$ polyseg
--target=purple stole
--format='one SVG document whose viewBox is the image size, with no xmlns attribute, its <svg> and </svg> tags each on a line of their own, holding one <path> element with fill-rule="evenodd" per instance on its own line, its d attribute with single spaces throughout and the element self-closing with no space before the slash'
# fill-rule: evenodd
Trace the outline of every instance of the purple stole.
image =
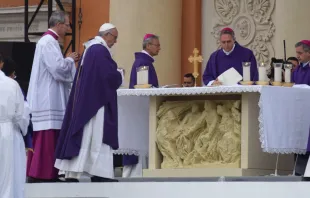
<svg viewBox="0 0 310 198">
<path fill-rule="evenodd" d="M 43 34 L 42 37 L 46 35 L 50 35 L 56 40 L 58 40 L 58 36 L 53 32 L 49 30 Z"/>
</svg>

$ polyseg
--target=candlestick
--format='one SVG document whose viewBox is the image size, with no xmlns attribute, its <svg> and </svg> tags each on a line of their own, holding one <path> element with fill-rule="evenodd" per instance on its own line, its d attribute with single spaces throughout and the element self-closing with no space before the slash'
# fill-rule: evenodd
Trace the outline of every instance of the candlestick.
<svg viewBox="0 0 310 198">
<path fill-rule="evenodd" d="M 137 69 L 137 84 L 140 85 L 144 85 L 148 84 L 148 66 L 143 66 L 138 68 Z"/>
<path fill-rule="evenodd" d="M 251 62 L 242 62 L 243 70 L 243 81 L 245 82 L 250 81 L 250 70 Z"/>
<path fill-rule="evenodd" d="M 266 81 L 266 78 L 267 76 L 265 63 L 261 62 L 259 65 L 259 72 L 258 70 L 259 74 L 259 81 L 262 82 Z"/>
<path fill-rule="evenodd" d="M 293 66 L 291 65 L 293 64 L 284 64 L 285 72 L 285 82 L 287 83 L 291 83 L 291 71 Z"/>
<path fill-rule="evenodd" d="M 282 82 L 282 65 L 284 64 L 280 63 L 273 63 L 274 69 L 274 81 L 277 82 Z"/>
</svg>

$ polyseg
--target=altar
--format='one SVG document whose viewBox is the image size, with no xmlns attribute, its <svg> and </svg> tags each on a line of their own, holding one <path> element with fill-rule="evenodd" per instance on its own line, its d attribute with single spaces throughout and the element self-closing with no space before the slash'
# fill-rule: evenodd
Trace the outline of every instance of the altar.
<svg viewBox="0 0 310 198">
<path fill-rule="evenodd" d="M 302 119 L 297 123 L 289 125 L 293 128 L 286 127 L 284 120 L 278 120 L 288 116 L 279 112 L 275 113 L 274 120 L 268 121 L 263 115 L 270 114 L 270 106 L 264 109 L 261 97 L 262 90 L 277 94 L 281 92 L 288 95 L 300 94 L 291 98 L 287 97 L 284 102 L 310 97 L 310 89 L 261 86 L 223 86 L 217 87 L 173 88 L 143 89 L 118 89 L 118 98 L 127 97 L 137 98 L 137 104 L 130 103 L 131 115 L 126 114 L 122 106 L 123 117 L 119 122 L 120 127 L 122 120 L 127 119 L 126 123 L 131 123 L 131 129 L 136 128 L 134 132 L 128 132 L 127 137 L 134 138 L 137 133 L 144 134 L 139 136 L 136 141 L 140 142 L 141 153 L 148 152 L 148 168 L 143 170 L 143 177 L 203 177 L 226 176 L 259 176 L 273 174 L 276 168 L 278 174 L 288 175 L 292 173 L 294 166 L 294 160 L 293 153 L 306 153 L 310 120 L 309 105 L 302 109 L 297 105 L 297 111 L 291 111 L 289 107 L 297 104 L 292 103 L 282 108 L 292 112 L 293 117 L 296 112 L 296 119 Z M 211 160 L 204 161 L 206 158 L 210 159 L 210 150 L 205 150 L 209 155 L 204 157 L 204 152 L 195 152 L 196 146 L 199 141 L 200 134 L 196 134 L 194 140 L 187 140 L 183 137 L 183 144 L 181 140 L 169 140 L 172 144 L 165 142 L 166 134 L 162 133 L 160 127 L 162 121 L 167 121 L 174 115 L 168 113 L 163 119 L 159 119 L 160 109 L 164 104 L 173 104 L 178 102 L 188 104 L 187 112 L 191 112 L 193 107 L 197 105 L 208 106 L 216 105 L 215 111 L 209 110 L 204 114 L 200 112 L 200 118 L 196 118 L 191 114 L 194 119 L 198 120 L 217 111 L 221 110 L 219 124 L 213 134 L 222 134 L 218 139 L 217 146 L 212 149 L 217 156 Z M 277 131 L 286 130 L 282 127 L 290 128 L 285 133 L 295 134 L 301 137 L 287 142 L 286 137 L 281 137 Z M 224 116 L 233 114 L 237 112 L 235 120 L 229 122 L 233 125 L 225 124 Z M 181 159 L 180 163 L 175 161 L 174 156 Z M 128 138 L 121 135 L 122 143 Z M 148 148 L 142 148 L 144 144 L 148 142 Z M 212 126 L 206 119 L 206 126 Z M 183 136 L 180 132 L 175 138 Z M 227 134 L 234 134 L 233 139 Z M 200 127 L 200 132 L 203 133 L 204 129 Z M 141 126 L 143 131 L 137 132 Z M 221 109 L 228 109 L 227 113 Z M 275 127 L 269 125 L 274 122 Z M 176 149 L 169 149 L 171 145 Z M 275 109 L 279 110 L 275 103 Z M 136 114 L 140 114 L 137 120 Z M 186 120 L 183 115 L 182 121 Z M 145 130 L 148 125 L 149 131 Z M 184 151 L 187 156 L 183 157 Z M 278 137 L 276 142 L 274 136 Z M 134 118 L 134 122 L 129 121 Z"/>
</svg>

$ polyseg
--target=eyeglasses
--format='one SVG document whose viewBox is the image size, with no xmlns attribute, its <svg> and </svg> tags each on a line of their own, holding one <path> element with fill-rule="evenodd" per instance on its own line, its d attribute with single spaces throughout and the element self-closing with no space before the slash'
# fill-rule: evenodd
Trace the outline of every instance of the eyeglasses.
<svg viewBox="0 0 310 198">
<path fill-rule="evenodd" d="M 116 41 L 118 37 L 109 32 L 108 34 L 109 34 L 114 37 L 114 38 Z"/>
<path fill-rule="evenodd" d="M 157 47 L 160 47 L 160 44 L 154 44 L 150 43 L 150 45 L 153 45 Z"/>
</svg>

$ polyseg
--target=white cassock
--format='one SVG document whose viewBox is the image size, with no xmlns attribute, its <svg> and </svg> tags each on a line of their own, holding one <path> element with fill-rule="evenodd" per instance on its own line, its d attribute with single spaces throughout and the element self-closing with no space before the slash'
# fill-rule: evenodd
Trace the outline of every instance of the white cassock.
<svg viewBox="0 0 310 198">
<path fill-rule="evenodd" d="M 27 100 L 32 111 L 32 117 L 33 131 L 37 131 L 53 129 L 61 129 L 63 119 L 67 103 L 69 98 L 69 94 L 76 70 L 74 60 L 69 57 L 64 59 L 60 48 L 59 43 L 55 38 L 50 35 L 45 35 L 37 43 L 33 62 L 30 80 L 27 97 Z"/>
<path fill-rule="evenodd" d="M 65 178 L 76 178 L 78 179 L 82 176 L 91 176 L 93 175 L 106 178 L 114 178 L 113 153 L 112 147 L 102 143 L 103 136 L 103 132 L 104 114 L 105 108 L 101 107 L 98 111 L 96 115 L 84 126 L 83 130 L 83 134 L 81 146 L 78 156 L 73 158 L 70 160 L 64 160 L 56 159 L 55 166 L 58 170 L 65 171 Z M 101 44 L 107 48 L 110 53 L 110 49 L 107 45 L 105 41 L 100 37 L 96 36 L 94 39 L 86 43 L 85 46 L 86 47 L 83 58 L 81 62 L 81 65 L 89 47 L 95 44 Z M 117 70 L 122 74 L 122 79 L 124 78 L 122 70 Z"/>
<path fill-rule="evenodd" d="M 26 180 L 26 157 L 24 141 L 22 136 L 26 135 L 29 123 L 29 117 L 30 110 L 24 107 L 24 97 L 20 87 L 16 81 L 8 77 L 0 70 L 0 157 L 1 161 L 0 166 L 0 198 L 24 198 L 24 187 Z"/>
</svg>

